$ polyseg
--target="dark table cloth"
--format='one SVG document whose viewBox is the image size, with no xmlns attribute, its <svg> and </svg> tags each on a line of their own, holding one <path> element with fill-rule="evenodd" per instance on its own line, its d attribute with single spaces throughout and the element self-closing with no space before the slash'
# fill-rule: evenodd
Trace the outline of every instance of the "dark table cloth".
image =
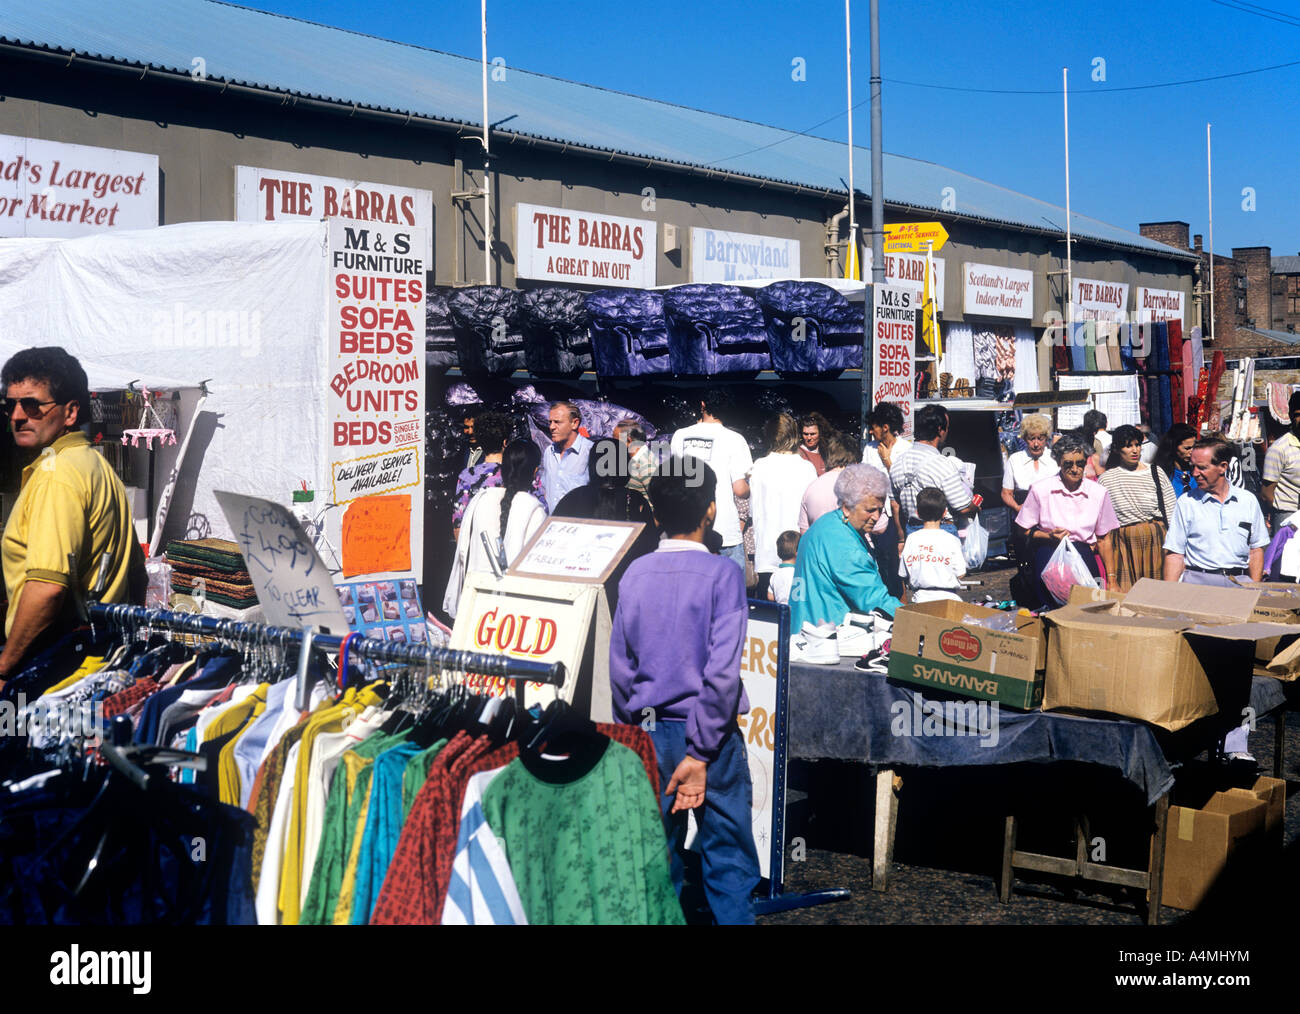
<svg viewBox="0 0 1300 1014">
<path fill-rule="evenodd" d="M 855 760 L 881 766 L 941 767 L 1070 761 L 1100 765 L 1116 770 L 1153 804 L 1175 783 L 1170 761 L 1192 756 L 1214 743 L 1237 718 L 1218 715 L 1172 735 L 1135 720 L 998 708 L 995 736 L 988 722 L 990 713 L 986 704 L 984 726 L 961 725 L 979 713 L 957 712 L 934 717 L 945 734 L 936 736 L 933 724 L 918 736 L 915 713 L 932 703 L 942 707 L 945 702 L 982 703 L 932 691 L 854 669 L 852 659 L 844 659 L 836 666 L 790 663 L 789 750 L 790 758 Z M 1284 686 L 1273 678 L 1253 677 L 1250 700 L 1257 719 L 1284 705 Z"/>
</svg>

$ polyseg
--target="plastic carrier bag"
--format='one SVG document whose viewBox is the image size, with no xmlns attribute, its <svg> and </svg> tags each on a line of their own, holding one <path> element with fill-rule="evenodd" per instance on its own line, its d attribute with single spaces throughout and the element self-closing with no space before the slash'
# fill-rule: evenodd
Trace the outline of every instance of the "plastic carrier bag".
<svg viewBox="0 0 1300 1014">
<path fill-rule="evenodd" d="M 1071 540 L 1066 538 L 1061 540 L 1042 572 L 1043 584 L 1059 605 L 1064 605 L 1068 600 L 1071 588 L 1076 585 L 1093 588 L 1099 588 L 1097 581 L 1088 568 Z"/>
<path fill-rule="evenodd" d="M 968 570 L 977 570 L 984 565 L 987 558 L 989 545 L 989 535 L 976 516 L 970 522 L 965 531 L 965 540 L 963 546 L 963 552 Z"/>
</svg>

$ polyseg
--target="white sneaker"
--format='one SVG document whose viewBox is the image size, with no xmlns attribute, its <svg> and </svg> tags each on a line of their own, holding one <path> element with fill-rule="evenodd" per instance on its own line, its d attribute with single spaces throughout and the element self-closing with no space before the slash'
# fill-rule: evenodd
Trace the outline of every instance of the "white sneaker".
<svg viewBox="0 0 1300 1014">
<path fill-rule="evenodd" d="M 791 637 L 791 660 L 817 664 L 835 664 L 839 662 L 840 654 L 837 642 L 837 628 L 829 623 L 814 625 L 806 620 L 800 631 Z"/>
<path fill-rule="evenodd" d="M 866 629 L 854 623 L 847 622 L 836 629 L 840 657 L 859 657 L 876 650 L 891 637 L 891 631 Z"/>
</svg>

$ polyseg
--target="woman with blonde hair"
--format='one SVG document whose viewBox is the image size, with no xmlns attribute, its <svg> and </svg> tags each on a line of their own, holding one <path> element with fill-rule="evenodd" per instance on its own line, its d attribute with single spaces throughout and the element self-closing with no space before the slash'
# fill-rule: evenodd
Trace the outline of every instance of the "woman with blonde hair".
<svg viewBox="0 0 1300 1014">
<path fill-rule="evenodd" d="M 1029 487 L 1038 480 L 1056 475 L 1060 470 L 1050 455 L 1045 453 L 1053 430 L 1052 420 L 1044 414 L 1030 414 L 1023 417 L 1020 429 L 1020 435 L 1027 445 L 1027 449 L 1013 453 L 1008 458 L 1004 471 L 1002 501 L 1011 511 L 1018 511 L 1027 497 Z"/>
<path fill-rule="evenodd" d="M 777 551 L 777 540 L 782 533 L 797 528 L 802 499 L 806 490 L 818 478 L 815 466 L 798 453 L 800 433 L 796 420 L 790 414 L 780 413 L 767 422 L 763 433 L 770 452 L 755 462 L 749 474 L 751 512 L 754 535 L 754 568 L 758 578 L 756 597 L 765 598 L 768 582 L 781 563 Z"/>
<path fill-rule="evenodd" d="M 1051 418 L 1043 414 L 1026 414 L 1021 421 L 1020 434 L 1028 449 L 1012 453 L 1005 464 L 1001 496 L 1003 502 L 1011 511 L 1014 518 L 1027 498 L 1030 486 L 1039 480 L 1057 475 L 1060 469 L 1050 454 L 1046 453 L 1054 428 Z M 1030 556 L 1024 531 L 1013 523 L 1009 536 L 1012 552 L 1022 568 L 1028 563 Z"/>
</svg>

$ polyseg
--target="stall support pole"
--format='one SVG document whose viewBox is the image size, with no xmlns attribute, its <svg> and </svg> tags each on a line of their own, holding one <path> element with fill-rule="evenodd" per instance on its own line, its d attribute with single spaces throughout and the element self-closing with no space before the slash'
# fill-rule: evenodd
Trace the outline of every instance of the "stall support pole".
<svg viewBox="0 0 1300 1014">
<path fill-rule="evenodd" d="M 876 776 L 875 821 L 872 866 L 872 890 L 876 892 L 887 892 L 890 867 L 892 861 L 897 819 L 899 796 L 903 780 L 891 769 L 880 769 Z"/>
<path fill-rule="evenodd" d="M 310 662 L 312 646 L 315 635 L 315 628 L 308 626 L 303 629 L 296 679 L 296 687 L 295 706 L 299 712 L 308 711 L 310 702 Z"/>
</svg>

